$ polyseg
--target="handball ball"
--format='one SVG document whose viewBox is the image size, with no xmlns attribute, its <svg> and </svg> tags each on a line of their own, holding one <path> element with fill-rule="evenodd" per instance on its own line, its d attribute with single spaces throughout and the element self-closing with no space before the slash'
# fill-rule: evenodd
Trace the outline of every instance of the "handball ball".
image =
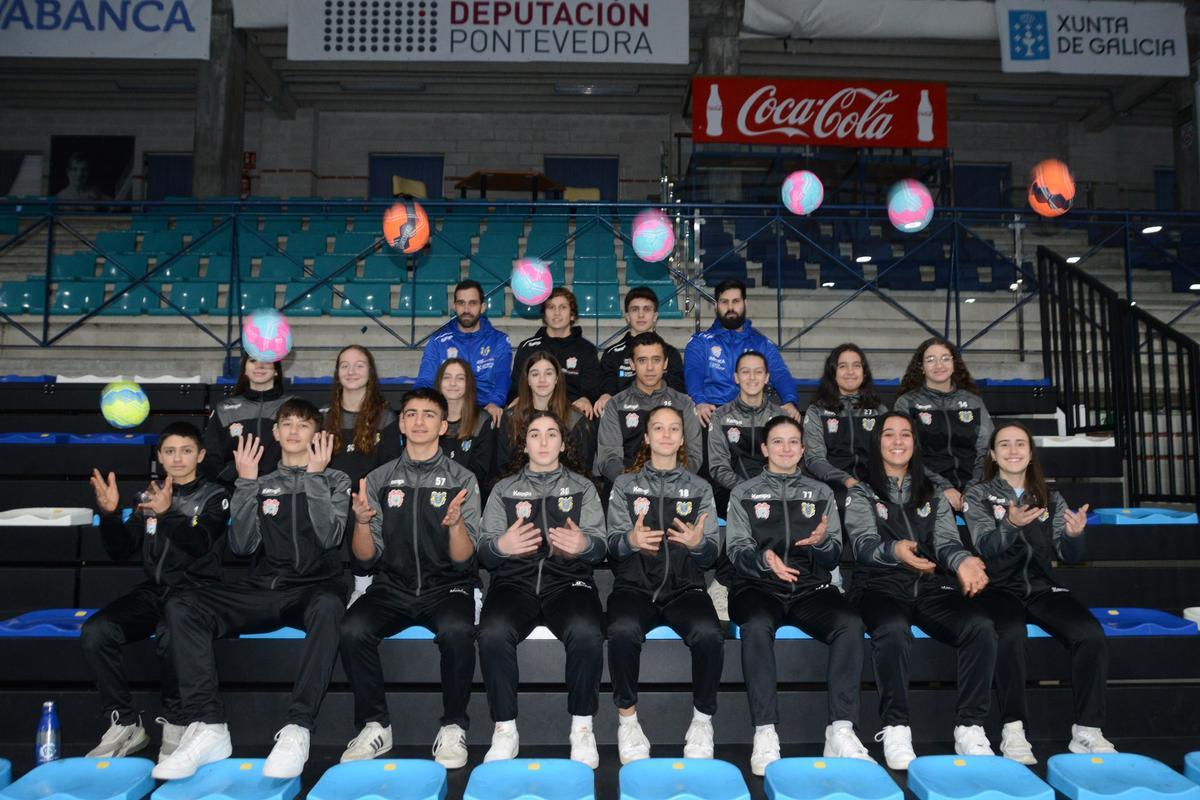
<svg viewBox="0 0 1200 800">
<path fill-rule="evenodd" d="M 667 215 L 656 209 L 648 209 L 639 213 L 633 220 L 631 228 L 631 237 L 634 250 L 638 257 L 647 262 L 658 262 L 668 257 L 674 249 L 675 237 L 671 223 Z"/>
<path fill-rule="evenodd" d="M 292 346 L 292 334 L 289 322 L 284 315 L 273 309 L 260 309 L 250 313 L 244 320 L 242 330 L 242 347 L 249 357 L 259 362 L 272 363 L 280 361 L 288 355 Z"/>
<path fill-rule="evenodd" d="M 430 229 L 428 217 L 422 206 L 413 200 L 392 205 L 385 213 L 383 219 L 383 232 L 386 240 L 390 246 L 407 254 L 418 253 L 430 240 Z"/>
<path fill-rule="evenodd" d="M 548 262 L 535 258 L 524 258 L 519 261 L 513 269 L 510 284 L 515 298 L 521 303 L 531 306 L 540 304 L 546 300 L 553 288 L 553 281 Z"/>
<path fill-rule="evenodd" d="M 1066 213 L 1072 206 L 1076 190 L 1074 181 L 1067 165 L 1060 160 L 1048 159 L 1038 163 L 1031 172 L 1028 199 L 1029 204 L 1036 213 L 1045 217 L 1056 217 Z"/>
<path fill-rule="evenodd" d="M 147 395 L 137 383 L 130 381 L 115 381 L 105 385 L 101 392 L 100 405 L 102 414 L 106 421 L 115 428 L 124 429 L 133 428 L 144 422 L 151 410 Z"/>
<path fill-rule="evenodd" d="M 823 184 L 815 174 L 805 169 L 791 173 L 785 180 L 781 189 L 782 202 L 788 210 L 797 215 L 810 215 L 822 204 L 824 195 Z"/>
<path fill-rule="evenodd" d="M 887 208 L 889 220 L 895 228 L 906 233 L 915 233 L 924 229 L 931 221 L 934 210 L 933 198 L 925 185 L 915 179 L 904 179 L 893 185 L 888 192 Z"/>
</svg>

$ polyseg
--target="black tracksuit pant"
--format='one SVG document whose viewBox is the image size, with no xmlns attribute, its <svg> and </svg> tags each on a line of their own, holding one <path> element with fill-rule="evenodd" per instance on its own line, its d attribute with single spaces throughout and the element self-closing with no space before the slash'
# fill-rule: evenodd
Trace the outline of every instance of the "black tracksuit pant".
<svg viewBox="0 0 1200 800">
<path fill-rule="evenodd" d="M 258 579 L 250 579 L 172 595 L 166 606 L 165 621 L 171 632 L 169 650 L 177 670 L 184 722 L 224 723 L 228 720 L 218 692 L 219 684 L 213 644 L 215 639 L 243 633 L 267 632 L 286 625 L 306 631 L 305 641 L 285 721 L 312 730 L 338 655 L 339 627 L 345 612 L 345 584 L 339 579 L 269 589 Z"/>
<path fill-rule="evenodd" d="M 632 708 L 637 703 L 641 653 L 646 634 L 652 628 L 664 624 L 676 632 L 688 646 L 691 652 L 694 708 L 710 716 L 716 712 L 718 689 L 723 666 L 724 633 L 709 596 L 704 589 L 696 588 L 678 594 L 665 603 L 654 603 L 649 593 L 627 589 L 615 589 L 608 598 L 608 659 L 616 706 L 620 709 Z"/>
<path fill-rule="evenodd" d="M 478 634 L 479 657 L 492 718 L 497 722 L 515 720 L 517 716 L 519 676 L 517 646 L 538 624 L 545 624 L 563 644 L 566 652 L 565 676 L 568 710 L 571 715 L 586 716 L 595 714 L 598 708 L 599 685 L 603 664 L 604 615 L 596 589 L 592 585 L 578 586 L 570 585 L 537 595 L 512 585 L 502 585 L 489 590 L 482 608 Z"/>
<path fill-rule="evenodd" d="M 958 696 L 955 725 L 984 725 L 989 708 L 990 692 L 997 650 L 997 635 L 991 620 L 980 608 L 954 588 L 922 588 L 916 597 L 904 597 L 894 592 L 873 591 L 868 585 L 859 599 L 859 609 L 871 638 L 874 667 L 880 702 L 880 717 L 885 726 L 909 724 L 908 686 L 913 638 L 910 626 L 915 623 L 932 638 L 957 649 L 957 674 Z"/>
<path fill-rule="evenodd" d="M 379 646 L 383 639 L 415 624 L 433 630 L 440 653 L 443 708 L 442 725 L 456 724 L 466 729 L 469 723 L 467 711 L 475 665 L 474 595 L 472 587 L 456 587 L 435 591 L 420 597 L 404 594 L 378 580 L 350 609 L 341 623 L 341 647 L 342 661 L 354 694 L 356 729 L 360 730 L 369 722 L 390 725 Z"/>
<path fill-rule="evenodd" d="M 168 587 L 144 583 L 101 609 L 85 622 L 81 631 L 81 641 L 84 657 L 95 678 L 106 721 L 116 712 L 119 725 L 137 724 L 140 715 L 135 708 L 122 661 L 122 647 L 155 636 L 159 662 L 163 717 L 171 724 L 183 724 L 185 720 L 181 715 L 178 681 L 167 648 L 169 639 L 163 623 L 163 610 Z"/>
<path fill-rule="evenodd" d="M 863 665 L 863 622 L 858 613 L 835 587 L 827 587 L 804 594 L 786 603 L 765 590 L 745 586 L 730 595 L 730 617 L 740 628 L 742 666 L 753 725 L 779 723 L 776 662 L 774 649 L 775 633 L 783 625 L 793 625 L 815 639 L 829 645 L 828 688 L 829 721 L 847 720 L 857 724 L 860 708 L 860 688 Z"/>
<path fill-rule="evenodd" d="M 989 588 L 979 596 L 978 601 L 994 622 L 999 637 L 994 680 L 1002 723 L 1029 720 L 1025 694 L 1026 678 L 1025 643 L 1027 637 L 1026 622 L 1036 623 L 1069 649 L 1071 655 L 1075 724 L 1102 728 L 1105 717 L 1105 689 L 1108 667 L 1106 641 L 1102 628 L 1091 612 L 1068 592 L 1045 590 L 1024 599 L 1002 590 Z"/>
</svg>

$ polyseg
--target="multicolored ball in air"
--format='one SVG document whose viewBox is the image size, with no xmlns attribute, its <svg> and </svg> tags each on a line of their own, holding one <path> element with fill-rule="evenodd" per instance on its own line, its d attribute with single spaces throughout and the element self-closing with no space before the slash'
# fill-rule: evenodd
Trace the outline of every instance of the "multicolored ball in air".
<svg viewBox="0 0 1200 800">
<path fill-rule="evenodd" d="M 888 192 L 887 209 L 890 222 L 900 231 L 906 233 L 915 233 L 924 229 L 931 221 L 934 211 L 934 204 L 931 194 L 925 185 L 915 179 L 904 179 L 893 185 Z"/>
<path fill-rule="evenodd" d="M 537 258 L 530 257 L 519 260 L 512 270 L 510 282 L 514 297 L 523 304 L 532 306 L 544 302 L 549 295 L 553 288 L 553 278 L 550 269 L 550 263 Z"/>
<path fill-rule="evenodd" d="M 634 250 L 638 257 L 647 262 L 656 262 L 666 259 L 675 248 L 675 236 L 671 222 L 667 215 L 656 209 L 648 209 L 641 212 L 633 219 L 630 231 Z"/>
<path fill-rule="evenodd" d="M 149 399 L 137 382 L 127 381 L 113 381 L 104 386 L 101 392 L 100 403 L 101 412 L 106 421 L 115 428 L 122 429 L 134 428 L 144 422 L 150 411 Z"/>
<path fill-rule="evenodd" d="M 808 215 L 817 210 L 823 201 L 824 195 L 823 184 L 815 174 L 806 170 L 799 170 L 788 175 L 781 187 L 781 198 L 784 205 L 791 212 L 798 215 Z"/>
<path fill-rule="evenodd" d="M 292 347 L 292 332 L 287 318 L 281 313 L 273 309 L 260 309 L 252 312 L 245 317 L 242 328 L 242 346 L 247 355 L 259 362 L 273 363 L 281 360 L 287 356 Z"/>
</svg>

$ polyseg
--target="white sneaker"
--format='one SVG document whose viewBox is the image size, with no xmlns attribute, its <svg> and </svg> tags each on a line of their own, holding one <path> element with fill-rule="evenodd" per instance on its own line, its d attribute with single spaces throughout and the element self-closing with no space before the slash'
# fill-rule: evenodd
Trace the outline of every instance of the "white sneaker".
<svg viewBox="0 0 1200 800">
<path fill-rule="evenodd" d="M 685 734 L 685 743 L 683 752 L 684 758 L 710 759 L 714 758 L 714 730 L 711 720 L 704 720 L 693 717 L 691 722 Z"/>
<path fill-rule="evenodd" d="M 112 758 L 126 756 L 143 748 L 147 745 L 149 738 L 141 724 L 140 718 L 136 723 L 125 725 L 118 724 L 119 715 L 118 711 L 113 711 L 110 718 L 111 722 L 110 726 L 104 734 L 99 744 L 86 755 L 90 758 Z"/>
<path fill-rule="evenodd" d="M 1100 728 L 1076 725 L 1072 725 L 1072 738 L 1068 746 L 1070 752 L 1079 754 L 1098 753 L 1114 753 L 1118 752 L 1113 744 L 1104 737 Z"/>
<path fill-rule="evenodd" d="M 1030 766 L 1037 764 L 1037 760 L 1033 753 L 1031 745 L 1026 737 L 1022 721 L 1018 720 L 1003 724 L 1000 748 L 1001 754 L 1006 758 L 1025 765 Z"/>
<path fill-rule="evenodd" d="M 850 758 L 874 762 L 867 749 L 858 738 L 851 724 L 835 724 L 827 726 L 825 733 L 825 741 L 823 757 L 830 758 Z"/>
<path fill-rule="evenodd" d="M 153 768 L 152 777 L 161 780 L 170 780 L 186 778 L 194 774 L 199 767 L 228 758 L 232 755 L 231 739 L 226 724 L 211 724 L 200 722 L 192 722 L 186 729 L 176 749 L 165 759 Z"/>
<path fill-rule="evenodd" d="M 392 749 L 393 743 L 392 733 L 390 725 L 386 727 L 375 721 L 367 723 L 357 736 L 349 742 L 340 759 L 340 763 L 372 759 L 388 753 Z"/>
<path fill-rule="evenodd" d="M 779 738 L 774 726 L 761 730 L 756 730 L 753 741 L 753 747 L 750 764 L 752 773 L 757 776 L 763 776 L 768 765 L 781 759 Z"/>
<path fill-rule="evenodd" d="M 621 765 L 648 758 L 650 754 L 651 745 L 638 722 L 627 723 L 619 721 L 617 731 L 618 748 Z"/>
<path fill-rule="evenodd" d="M 185 731 L 185 726 L 172 724 L 162 717 L 156 717 L 155 722 L 162 726 L 162 732 L 160 749 L 157 760 L 159 764 L 172 754 L 178 747 Z"/>
<path fill-rule="evenodd" d="M 728 592 L 728 588 L 714 579 L 710 584 L 707 591 L 713 603 L 718 619 L 724 622 L 729 622 Z"/>
<path fill-rule="evenodd" d="M 595 770 L 599 764 L 599 756 L 595 737 L 590 725 L 573 727 L 569 736 L 569 741 L 571 746 L 570 759 L 584 764 Z M 648 740 L 646 744 L 648 751 L 649 745 Z"/>
<path fill-rule="evenodd" d="M 263 777 L 288 779 L 300 776 L 309 756 L 310 730 L 295 724 L 286 724 L 275 736 L 275 743 L 263 766 Z"/>
<path fill-rule="evenodd" d="M 885 760 L 888 768 L 893 770 L 902 771 L 907 770 L 910 764 L 916 757 L 913 747 L 911 728 L 906 725 L 896 725 L 894 726 L 885 726 L 875 737 L 875 742 L 882 742 Z"/>
<path fill-rule="evenodd" d="M 448 769 L 457 769 L 466 765 L 468 758 L 468 751 L 465 743 L 466 731 L 456 723 L 440 727 L 432 749 L 432 753 L 436 762 Z"/>
<path fill-rule="evenodd" d="M 515 758 L 519 752 L 519 736 L 515 721 L 496 723 L 490 747 L 484 758 L 485 763 L 494 761 L 509 760 Z"/>
<path fill-rule="evenodd" d="M 971 726 L 955 726 L 953 733 L 955 744 L 955 752 L 960 755 L 967 755 L 984 756 L 995 755 L 992 749 L 982 726 L 978 725 Z"/>
</svg>

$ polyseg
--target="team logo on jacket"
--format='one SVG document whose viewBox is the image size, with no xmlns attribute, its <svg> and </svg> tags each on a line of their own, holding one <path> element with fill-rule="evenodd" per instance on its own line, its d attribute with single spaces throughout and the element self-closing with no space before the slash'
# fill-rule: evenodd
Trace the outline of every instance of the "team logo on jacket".
<svg viewBox="0 0 1200 800">
<path fill-rule="evenodd" d="M 770 503 L 762 502 L 755 504 L 754 509 L 756 519 L 765 520 L 769 519 L 770 511 Z"/>
<path fill-rule="evenodd" d="M 241 436 L 244 429 L 242 423 L 234 423 L 230 425 L 229 430 L 230 436 L 235 438 Z"/>
<path fill-rule="evenodd" d="M 443 491 L 433 491 L 430 496 L 431 505 L 436 508 L 440 508 L 446 503 L 447 497 L 447 492 Z"/>
<path fill-rule="evenodd" d="M 974 419 L 974 415 L 973 411 L 969 410 L 959 411 L 958 416 L 961 422 L 966 423 L 971 423 Z"/>
<path fill-rule="evenodd" d="M 403 490 L 399 489 L 393 489 L 388 492 L 387 499 L 388 508 L 398 508 L 402 507 L 405 495 Z"/>
<path fill-rule="evenodd" d="M 735 444 L 739 442 L 741 437 L 741 433 L 740 428 L 734 427 L 729 427 L 726 432 L 727 440 L 731 443 Z"/>
<path fill-rule="evenodd" d="M 574 508 L 573 497 L 567 496 L 557 498 L 557 506 L 559 510 L 565 513 L 569 512 Z"/>
<path fill-rule="evenodd" d="M 995 519 L 999 520 L 1003 518 L 1006 512 L 1004 506 L 999 504 L 993 505 L 993 511 Z"/>
<path fill-rule="evenodd" d="M 157 524 L 157 517 L 147 517 L 145 520 L 145 534 L 152 536 L 156 534 Z"/>
<path fill-rule="evenodd" d="M 345 453 L 349 453 L 357 451 L 353 442 L 347 444 L 345 448 Z"/>
<path fill-rule="evenodd" d="M 876 502 L 876 512 L 878 517 L 885 520 L 888 519 L 888 510 L 886 505 L 881 502 Z"/>
<path fill-rule="evenodd" d="M 869 432 L 873 431 L 876 424 L 876 419 L 872 417 L 862 418 L 862 427 L 865 431 Z"/>
<path fill-rule="evenodd" d="M 826 422 L 828 432 L 831 434 L 837 434 L 839 427 L 839 420 L 836 418 L 829 418 Z"/>
<path fill-rule="evenodd" d="M 718 345 L 713 345 L 710 349 L 711 354 L 715 357 L 721 357 L 722 353 L 722 348 Z"/>
<path fill-rule="evenodd" d="M 480 348 L 480 354 L 483 356 L 488 356 L 491 350 L 490 345 L 485 345 Z"/>
<path fill-rule="evenodd" d="M 280 506 L 280 501 L 274 498 L 270 498 L 262 501 L 262 512 L 268 516 L 277 516 Z"/>
<path fill-rule="evenodd" d="M 633 503 L 633 510 L 636 515 L 641 515 L 648 512 L 650 507 L 650 503 L 649 498 L 642 496 L 636 498 Z"/>
<path fill-rule="evenodd" d="M 1042 512 L 1038 519 L 1041 522 L 1045 522 L 1049 517 L 1049 510 L 1044 508 Z"/>
<path fill-rule="evenodd" d="M 471 439 L 467 439 L 462 442 L 461 446 L 461 450 L 465 453 L 470 451 L 472 444 Z"/>
<path fill-rule="evenodd" d="M 578 362 L 576 357 L 572 356 L 567 358 L 565 364 L 567 369 L 576 369 Z"/>
<path fill-rule="evenodd" d="M 527 501 L 521 501 L 516 504 L 515 510 L 516 514 L 519 519 L 527 519 L 531 516 L 532 510 L 532 505 Z"/>
<path fill-rule="evenodd" d="M 931 504 L 927 502 L 917 510 L 918 517 L 924 518 L 928 517 L 931 512 Z"/>
<path fill-rule="evenodd" d="M 815 504 L 810 502 L 803 502 L 801 505 L 801 511 L 804 517 L 811 519 L 815 516 L 816 510 Z"/>
<path fill-rule="evenodd" d="M 691 513 L 693 508 L 693 505 L 691 501 L 676 501 L 676 513 L 680 515 L 685 516 Z"/>
<path fill-rule="evenodd" d="M 625 418 L 625 423 L 626 427 L 632 429 L 637 427 L 639 423 L 639 415 L 635 412 L 629 412 Z"/>
<path fill-rule="evenodd" d="M 453 347 L 448 347 L 446 353 L 446 357 L 449 359 L 458 357 L 458 352 L 457 348 Z"/>
<path fill-rule="evenodd" d="M 921 422 L 925 425 L 932 425 L 932 414 L 928 412 L 920 412 L 918 416 Z"/>
</svg>

